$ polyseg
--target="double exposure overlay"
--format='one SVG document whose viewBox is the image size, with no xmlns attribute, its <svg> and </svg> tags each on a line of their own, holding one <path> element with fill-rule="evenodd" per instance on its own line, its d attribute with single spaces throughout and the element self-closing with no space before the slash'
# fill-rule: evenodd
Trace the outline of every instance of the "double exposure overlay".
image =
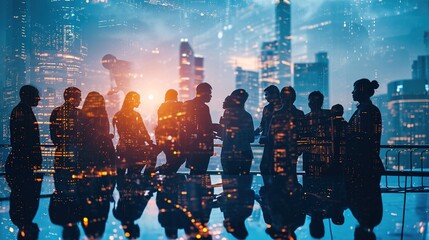
<svg viewBox="0 0 429 240">
<path fill-rule="evenodd" d="M 429 0 L 4 0 L 0 12 L 0 168 L 0 239 L 310 239 L 429 239 Z"/>
</svg>

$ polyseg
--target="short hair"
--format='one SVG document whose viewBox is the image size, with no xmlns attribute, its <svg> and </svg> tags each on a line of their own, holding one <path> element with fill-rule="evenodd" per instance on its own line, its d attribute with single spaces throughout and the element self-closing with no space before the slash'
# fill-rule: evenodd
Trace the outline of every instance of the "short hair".
<svg viewBox="0 0 429 240">
<path fill-rule="evenodd" d="M 169 89 L 165 94 L 165 101 L 172 100 L 177 100 L 178 98 L 178 93 L 177 91 L 173 89 Z"/>
<path fill-rule="evenodd" d="M 76 98 L 81 95 L 81 90 L 75 87 L 70 87 L 66 88 L 63 95 L 65 101 L 66 100 L 67 100 L 73 97 L 74 98 Z"/>
<path fill-rule="evenodd" d="M 342 116 L 344 113 L 344 107 L 340 104 L 336 104 L 331 107 L 331 112 L 333 116 Z"/>
<path fill-rule="evenodd" d="M 296 99 L 296 93 L 293 87 L 289 86 L 285 86 L 287 87 L 283 87 L 280 94 L 281 99 L 285 99 L 286 97 L 286 93 L 288 90 L 291 94 L 291 99 L 292 103 L 294 103 Z"/>
<path fill-rule="evenodd" d="M 31 85 L 25 85 L 20 88 L 19 95 L 21 100 L 28 100 L 34 96 L 38 93 L 39 93 L 39 90 L 35 87 Z"/>
<path fill-rule="evenodd" d="M 271 85 L 267 87 L 263 90 L 265 91 L 263 92 L 272 93 L 279 95 L 280 92 L 278 87 L 274 85 Z"/>
<path fill-rule="evenodd" d="M 324 95 L 319 91 L 314 91 L 310 93 L 308 97 L 308 99 L 313 98 L 318 98 L 322 100 L 322 103 L 324 99 Z"/>
<path fill-rule="evenodd" d="M 239 105 L 244 106 L 244 105 L 247 100 L 249 96 L 249 94 L 243 89 L 235 89 L 231 94 L 231 96 L 235 102 Z"/>
<path fill-rule="evenodd" d="M 199 93 L 206 92 L 210 92 L 212 89 L 211 85 L 207 83 L 203 82 L 204 83 L 200 83 L 196 88 L 197 95 Z"/>
</svg>

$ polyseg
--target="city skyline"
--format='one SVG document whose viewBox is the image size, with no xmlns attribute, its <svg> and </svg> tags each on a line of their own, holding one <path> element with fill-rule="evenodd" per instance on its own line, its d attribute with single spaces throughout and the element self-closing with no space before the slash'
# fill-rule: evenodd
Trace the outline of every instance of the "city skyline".
<svg viewBox="0 0 429 240">
<path fill-rule="evenodd" d="M 84 97 L 89 90 L 96 90 L 105 95 L 110 90 L 110 80 L 108 71 L 101 66 L 100 61 L 103 56 L 110 53 L 133 64 L 132 88 L 142 94 L 143 100 L 140 110 L 145 112 L 145 120 L 150 121 L 155 117 L 157 106 L 161 103 L 166 90 L 173 87 L 178 89 L 178 62 L 177 53 L 181 38 L 187 38 L 194 51 L 204 56 L 204 79 L 213 86 L 213 99 L 210 104 L 214 121 L 222 114 L 221 105 L 224 99 L 235 87 L 235 67 L 241 67 L 246 70 L 260 72 L 259 67 L 260 50 L 264 42 L 276 41 L 275 1 L 243 1 L 233 0 L 225 2 L 211 1 L 202 1 L 191 3 L 180 1 L 139 1 L 113 0 L 111 1 L 88 1 L 72 12 L 78 14 L 80 10 L 85 16 L 79 19 L 81 29 L 69 36 L 83 39 L 80 54 L 85 54 L 81 69 L 83 76 L 76 84 L 84 89 Z M 411 67 L 416 56 L 425 55 L 427 50 L 423 37 L 427 30 L 423 23 L 429 19 L 428 6 L 425 1 L 404 1 L 400 4 L 395 1 L 349 1 L 305 1 L 291 2 L 292 26 L 292 63 L 309 63 L 315 53 L 322 51 L 328 52 L 330 67 L 330 92 L 339 92 L 331 97 L 330 104 L 341 103 L 350 112 L 355 105 L 351 98 L 352 82 L 363 77 L 379 80 L 381 87 L 375 94 L 387 93 L 387 84 L 398 79 L 407 79 L 411 77 Z M 40 77 L 28 74 L 24 80 L 33 82 Z M 42 26 L 51 15 L 40 17 L 38 27 Z M 6 32 L 6 18 L 0 22 L 1 31 Z M 2 55 L 6 52 L 6 40 L 2 40 Z M 47 51 L 34 56 L 49 58 Z M 46 67 L 31 63 L 34 70 Z M 0 73 L 4 87 L 5 70 Z M 54 54 L 51 61 L 60 62 Z M 39 4 L 47 4 L 51 1 L 45 0 Z M 31 48 L 36 49 L 37 45 L 33 42 Z M 32 11 L 39 12 L 40 6 Z M 411 30 L 407 26 L 414 26 Z M 30 35 L 35 38 L 40 36 Z"/>
</svg>

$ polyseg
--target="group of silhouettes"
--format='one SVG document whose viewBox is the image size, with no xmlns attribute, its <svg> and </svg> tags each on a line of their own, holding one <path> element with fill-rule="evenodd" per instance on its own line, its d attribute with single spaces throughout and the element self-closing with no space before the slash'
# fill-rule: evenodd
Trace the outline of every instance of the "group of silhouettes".
<svg viewBox="0 0 429 240">
<path fill-rule="evenodd" d="M 103 235 L 115 186 L 120 196 L 113 209 L 113 215 L 119 220 L 127 238 L 134 239 L 140 237 L 140 228 L 135 222 L 142 214 L 153 193 L 157 192 L 156 202 L 159 209 L 158 219 L 169 239 L 177 238 L 177 229 L 184 229 L 189 239 L 211 239 L 208 223 L 212 207 L 220 206 L 225 219 L 223 223 L 226 230 L 240 240 L 248 236 L 244 221 L 251 214 L 255 199 L 260 203 L 269 236 L 275 239 L 296 239 L 295 230 L 304 224 L 306 214 L 311 216 L 310 232 L 313 237 L 320 238 L 324 235 L 323 218 L 331 218 L 335 224 L 344 224 L 343 210 L 349 208 L 359 224 L 355 231 L 355 239 L 376 239 L 372 229 L 382 221 L 382 206 L 379 182 L 384 169 L 379 156 L 381 129 L 381 115 L 370 99 L 378 85 L 376 81 L 361 79 L 354 83 L 353 100 L 360 102 L 358 108 L 348 122 L 343 119 L 343 107 L 337 103 L 331 110 L 322 109 L 324 95 L 317 90 L 309 95 L 310 114 L 305 114 L 293 105 L 297 95 L 292 87 L 278 88 L 272 85 L 263 90 L 268 103 L 263 110 L 260 126 L 254 129 L 252 116 L 244 108 L 249 95 L 244 89 L 234 90 L 223 102 L 224 113 L 218 124 L 212 122 L 208 104 L 212 97 L 212 88 L 207 82 L 197 85 L 195 98 L 185 102 L 178 101 L 178 92 L 171 89 L 165 93 L 165 102 L 158 108 L 158 124 L 155 130 L 155 143 L 151 138 L 139 113 L 134 109 L 140 106 L 140 95 L 135 92 L 127 92 L 121 109 L 112 118 L 113 133 L 112 135 L 104 97 L 98 92 L 89 92 L 80 110 L 81 92 L 77 87 L 69 87 L 64 92 L 64 104 L 54 109 L 50 117 L 50 135 L 55 146 L 54 175 L 55 189 L 49 204 L 49 216 L 52 222 L 63 227 L 62 235 L 63 239 L 78 239 L 80 235 L 78 223 L 82 224 L 86 237 L 99 240 Z M 33 221 L 38 208 L 42 181 L 42 152 L 40 144 L 38 124 L 32 109 L 40 102 L 39 92 L 34 86 L 26 85 L 20 89 L 21 102 L 13 109 L 10 119 L 11 143 L 12 149 L 6 162 L 6 180 L 11 189 L 10 202 L 10 218 L 19 229 L 17 239 L 37 239 L 39 228 Z M 223 140 L 221 155 L 223 193 L 216 197 L 207 170 L 214 151 L 214 139 Z M 249 173 L 253 162 L 252 144 L 257 136 L 264 147 L 260 168 L 264 183 L 257 196 L 251 188 L 253 176 Z M 302 186 L 298 181 L 296 169 L 298 158 L 302 153 L 304 173 Z M 159 152 L 165 152 L 166 163 L 156 167 Z M 189 175 L 175 174 L 184 163 L 190 170 Z M 120 136 L 116 148 L 112 140 L 116 133 Z"/>
</svg>

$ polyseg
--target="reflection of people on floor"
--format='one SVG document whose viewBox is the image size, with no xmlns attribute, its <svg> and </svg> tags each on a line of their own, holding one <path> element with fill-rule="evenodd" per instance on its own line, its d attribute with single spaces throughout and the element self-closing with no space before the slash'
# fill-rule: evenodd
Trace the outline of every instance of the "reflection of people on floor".
<svg viewBox="0 0 429 240">
<path fill-rule="evenodd" d="M 298 182 L 296 176 L 290 176 L 278 175 L 274 177 L 272 185 L 269 192 L 266 197 L 271 221 L 270 226 L 265 231 L 274 239 L 296 239 L 295 230 L 305 223 L 305 212 L 304 199 L 302 187 Z"/>
<path fill-rule="evenodd" d="M 249 235 L 245 225 L 245 221 L 252 213 L 254 204 L 255 194 L 251 188 L 253 177 L 252 175 L 232 175 L 222 174 L 222 180 L 223 192 L 218 200 L 221 204 L 221 211 L 223 212 L 224 218 L 223 224 L 226 230 L 238 239 L 244 239 Z"/>
<path fill-rule="evenodd" d="M 150 199 L 153 195 L 154 189 L 153 185 L 152 180 L 149 176 L 145 176 L 135 172 L 134 174 L 129 174 L 125 175 L 124 180 L 122 187 L 118 189 L 120 197 L 113 210 L 114 217 L 120 221 L 125 235 L 129 239 L 136 239 L 140 237 L 140 227 L 134 222 L 141 217 Z"/>
<path fill-rule="evenodd" d="M 82 175 L 79 186 L 79 190 L 81 218 L 82 226 L 86 235 L 90 239 L 99 239 L 103 236 L 110 207 L 110 199 L 112 195 L 114 186 L 114 180 L 116 169 L 115 165 L 116 157 L 115 151 L 109 131 L 109 124 L 103 96 L 96 92 L 90 92 L 86 98 L 82 108 L 83 118 L 83 147 L 79 163 L 79 167 Z"/>
<path fill-rule="evenodd" d="M 191 224 L 191 222 L 187 213 L 183 211 L 187 193 L 186 186 L 186 176 L 179 174 L 170 174 L 172 175 L 167 175 L 160 181 L 160 185 L 158 188 L 156 199 L 157 206 L 159 210 L 158 216 L 158 220 L 161 225 L 165 230 L 165 234 L 168 239 L 178 239 L 178 229 L 183 229 Z"/>
<path fill-rule="evenodd" d="M 42 158 L 38 123 L 33 112 L 32 107 L 37 106 L 40 99 L 38 90 L 34 87 L 29 85 L 24 85 L 20 90 L 19 95 L 21 100 L 17 106 L 12 110 L 10 117 L 10 139 L 12 148 L 5 165 L 6 180 L 11 190 L 10 197 L 10 209 L 9 213 L 11 220 L 19 229 L 17 239 L 37 239 L 39 231 L 38 225 L 33 221 L 39 206 L 39 201 L 43 176 L 33 171 L 41 169 Z"/>
<path fill-rule="evenodd" d="M 186 183 L 186 191 L 187 193 L 186 198 L 184 201 L 184 206 L 187 210 L 187 214 L 191 222 L 186 225 L 184 230 L 187 235 L 189 239 L 211 239 L 211 234 L 208 228 L 208 224 L 211 212 L 213 205 L 213 192 L 214 190 L 211 184 L 210 174 L 206 174 L 202 175 L 192 175 L 188 176 Z"/>
<path fill-rule="evenodd" d="M 81 102 L 81 92 L 78 88 L 70 87 L 64 90 L 64 104 L 54 109 L 50 117 L 50 131 L 51 137 L 56 149 L 55 153 L 54 166 L 55 171 L 54 176 L 55 190 L 51 198 L 49 206 L 49 213 L 52 223 L 59 225 L 63 227 L 63 238 L 68 239 L 78 239 L 80 234 L 77 224 L 80 219 L 78 188 L 78 177 L 79 173 L 78 164 L 82 147 L 82 111 L 77 108 Z"/>
</svg>

